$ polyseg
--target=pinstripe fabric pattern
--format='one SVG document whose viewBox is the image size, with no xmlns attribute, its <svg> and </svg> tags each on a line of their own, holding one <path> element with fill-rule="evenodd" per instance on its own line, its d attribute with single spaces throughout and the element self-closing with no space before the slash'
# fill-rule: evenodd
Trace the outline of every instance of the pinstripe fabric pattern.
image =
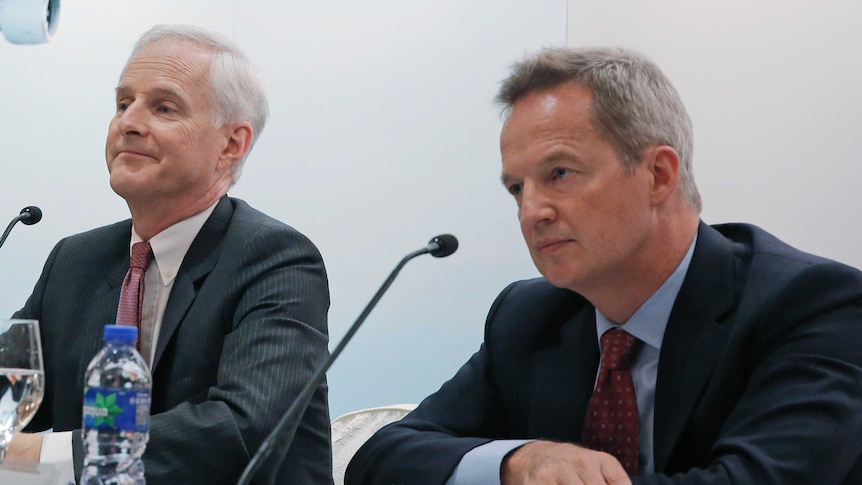
<svg viewBox="0 0 862 485">
<path fill-rule="evenodd" d="M 327 354 L 328 284 L 322 260 L 314 245 L 297 231 L 254 210 L 240 200 L 224 197 L 196 237 L 180 268 L 166 308 L 152 367 L 154 379 L 151 434 L 144 460 L 148 484 L 234 484 L 255 451 Z M 41 320 L 47 384 L 45 399 L 28 430 L 54 429 L 58 431 L 80 428 L 83 380 L 86 364 L 100 348 L 102 326 L 115 320 L 121 282 L 129 265 L 128 247 L 131 222 L 126 221 L 61 240 L 52 252 L 29 300 L 17 316 Z M 273 484 L 331 484 L 332 477 L 326 384 L 318 389 L 305 414 L 293 444 L 279 469 L 266 471 Z"/>
</svg>

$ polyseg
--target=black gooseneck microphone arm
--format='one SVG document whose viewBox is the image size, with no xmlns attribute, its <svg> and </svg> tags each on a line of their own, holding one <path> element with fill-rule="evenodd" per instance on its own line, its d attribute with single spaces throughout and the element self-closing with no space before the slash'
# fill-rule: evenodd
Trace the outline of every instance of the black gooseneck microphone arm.
<svg viewBox="0 0 862 485">
<path fill-rule="evenodd" d="M 417 256 L 428 253 L 435 257 L 445 257 L 454 253 L 458 246 L 458 241 L 453 235 L 445 234 L 434 238 L 423 248 L 410 253 L 403 258 L 391 273 L 324 363 L 316 372 L 295 400 L 279 422 L 266 438 L 243 473 L 237 485 L 248 485 L 256 472 L 275 450 L 279 450 L 278 456 L 283 458 L 292 442 L 300 422 L 301 414 L 307 407 L 313 395 L 329 368 L 342 351 L 391 284 L 406 263 Z"/>
<path fill-rule="evenodd" d="M 20 214 L 14 218 L 11 221 L 0 238 L 0 246 L 1 248 L 15 224 L 19 221 L 26 225 L 31 225 L 40 221 L 42 217 L 42 212 L 38 207 L 32 206 L 28 206 L 21 210 Z"/>
</svg>

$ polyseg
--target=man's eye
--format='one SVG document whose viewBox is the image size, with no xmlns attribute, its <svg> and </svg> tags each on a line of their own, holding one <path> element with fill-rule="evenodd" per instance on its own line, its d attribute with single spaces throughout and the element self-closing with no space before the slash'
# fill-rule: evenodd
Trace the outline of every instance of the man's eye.
<svg viewBox="0 0 862 485">
<path fill-rule="evenodd" d="M 520 194 L 522 190 L 522 186 L 519 184 L 512 184 L 507 187 L 508 192 L 512 195 L 515 196 L 520 195 Z"/>
<path fill-rule="evenodd" d="M 117 110 L 120 111 L 125 111 L 128 107 L 128 103 L 124 102 L 118 102 L 117 105 Z"/>
<path fill-rule="evenodd" d="M 565 168 L 556 168 L 553 170 L 553 174 L 554 178 L 564 178 L 571 174 L 573 172 L 569 169 Z"/>
<path fill-rule="evenodd" d="M 158 107 L 158 111 L 161 113 L 166 114 L 172 113 L 174 111 L 171 107 L 163 105 L 162 105 Z"/>
</svg>

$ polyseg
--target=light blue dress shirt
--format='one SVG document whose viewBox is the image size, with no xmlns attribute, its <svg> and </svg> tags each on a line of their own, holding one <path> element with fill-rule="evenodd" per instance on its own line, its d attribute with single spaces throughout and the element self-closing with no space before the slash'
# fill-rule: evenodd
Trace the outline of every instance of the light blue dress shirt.
<svg viewBox="0 0 862 485">
<path fill-rule="evenodd" d="M 638 408 L 640 451 L 640 468 L 643 474 L 654 473 L 654 461 L 653 452 L 655 391 L 661 345 L 670 314 L 689 267 L 697 238 L 696 235 L 685 256 L 673 273 L 657 291 L 620 327 L 645 343 L 632 364 L 631 370 Z M 505 456 L 513 450 L 533 440 L 495 440 L 472 450 L 464 455 L 445 485 L 500 485 L 500 467 Z M 601 336 L 606 331 L 616 326 L 596 309 L 596 324 L 599 348 L 601 349 Z"/>
</svg>

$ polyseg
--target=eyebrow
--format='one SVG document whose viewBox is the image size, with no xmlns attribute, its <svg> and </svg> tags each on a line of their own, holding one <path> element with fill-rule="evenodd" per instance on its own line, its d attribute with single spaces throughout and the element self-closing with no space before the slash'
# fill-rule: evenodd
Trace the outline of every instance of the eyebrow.
<svg viewBox="0 0 862 485">
<path fill-rule="evenodd" d="M 537 165 L 541 169 L 554 164 L 562 160 L 572 160 L 573 156 L 568 152 L 564 150 L 554 150 Z M 506 173 L 501 173 L 500 180 L 504 187 L 508 187 L 507 182 L 512 180 L 514 177 Z"/>
</svg>

